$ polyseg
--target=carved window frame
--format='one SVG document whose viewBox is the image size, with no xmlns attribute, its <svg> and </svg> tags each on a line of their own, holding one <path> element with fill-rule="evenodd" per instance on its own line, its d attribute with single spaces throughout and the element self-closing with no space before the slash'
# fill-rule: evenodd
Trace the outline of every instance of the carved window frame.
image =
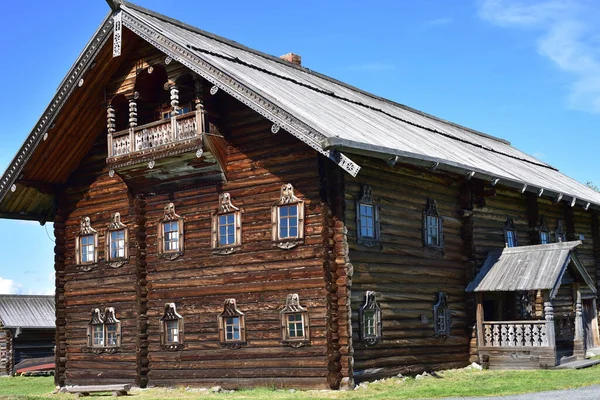
<svg viewBox="0 0 600 400">
<path fill-rule="evenodd" d="M 357 243 L 367 247 L 377 247 L 380 243 L 380 228 L 379 205 L 375 202 L 370 185 L 366 184 L 361 187 L 360 197 L 356 199 L 355 205 L 356 207 L 356 225 Z M 362 208 L 361 206 L 369 207 L 372 209 L 373 231 L 373 236 L 367 236 L 363 235 L 363 221 Z"/>
<path fill-rule="evenodd" d="M 235 298 L 225 299 L 223 312 L 218 315 L 219 337 L 221 347 L 233 349 L 236 349 L 246 345 L 246 338 L 245 317 L 244 313 L 239 310 Z M 239 334 L 239 339 L 232 338 L 231 340 L 227 338 L 227 318 L 238 318 Z"/>
<path fill-rule="evenodd" d="M 282 344 L 297 348 L 310 344 L 310 322 L 307 308 L 300 306 L 299 294 L 288 294 L 286 298 L 286 305 L 280 312 L 281 330 Z M 293 337 L 290 332 L 289 325 L 289 316 L 296 318 L 300 316 L 301 320 L 292 322 L 301 322 L 303 331 L 303 335 Z"/>
<path fill-rule="evenodd" d="M 444 244 L 443 219 L 438 210 L 436 201 L 433 199 L 427 199 L 427 206 L 423 212 L 422 223 L 422 234 L 423 244 L 425 248 L 435 253 L 443 254 Z M 436 221 L 437 243 L 430 243 L 430 236 L 429 228 L 434 225 L 430 224 L 431 221 Z M 434 217 L 437 220 L 433 220 Z"/>
<path fill-rule="evenodd" d="M 97 265 L 98 261 L 98 232 L 94 229 L 91 226 L 90 218 L 86 216 L 81 218 L 80 225 L 80 229 L 76 236 L 75 245 L 75 257 L 76 265 L 82 266 L 84 270 L 89 271 L 93 266 Z M 94 245 L 93 261 L 83 261 L 82 250 L 83 252 L 84 245 L 82 245 L 82 240 L 86 237 L 92 237 Z"/>
<path fill-rule="evenodd" d="M 447 295 L 443 292 L 438 292 L 436 302 L 433 307 L 433 313 L 434 333 L 435 337 L 445 338 L 450 337 L 452 320 L 451 316 L 451 312 L 448 305 Z"/>
<path fill-rule="evenodd" d="M 508 216 L 503 228 L 504 239 L 505 243 L 505 247 L 518 247 L 518 242 L 517 231 L 512 217 Z M 511 236 L 508 232 L 512 232 L 512 244 L 510 241 Z"/>
<path fill-rule="evenodd" d="M 538 234 L 539 242 L 540 244 L 549 244 L 551 243 L 551 239 L 550 232 L 548 228 L 545 216 L 542 216 L 540 220 L 540 224 L 537 229 L 538 229 Z M 544 242 L 544 236 L 545 238 L 545 243 Z"/>
<path fill-rule="evenodd" d="M 359 319 L 360 327 L 359 332 L 360 340 L 367 345 L 373 345 L 380 341 L 382 337 L 382 325 L 381 310 L 376 298 L 379 293 L 372 291 L 366 291 L 365 296 L 365 303 L 359 307 Z M 372 323 L 369 323 L 368 316 L 372 316 Z M 370 328 L 372 328 L 373 332 L 369 332 Z"/>
<path fill-rule="evenodd" d="M 300 199 L 294 195 L 294 189 L 291 183 L 288 183 L 281 186 L 280 194 L 280 198 L 273 204 L 271 212 L 272 216 L 272 240 L 276 246 L 282 249 L 291 249 L 303 242 L 304 236 L 304 200 Z M 281 219 L 280 210 L 284 207 L 292 206 L 297 205 L 297 235 L 293 237 L 280 238 L 280 223 Z"/>
<path fill-rule="evenodd" d="M 175 207 L 174 203 L 169 203 L 164 208 L 164 215 L 159 221 L 157 228 L 157 240 L 159 257 L 169 260 L 174 260 L 184 254 L 184 218 L 178 215 L 175 211 Z M 165 245 L 164 228 L 166 223 L 176 222 L 178 229 L 178 248 L 175 250 L 166 250 Z"/>
<path fill-rule="evenodd" d="M 562 219 L 557 219 L 557 226 L 555 230 L 555 240 L 557 243 L 560 242 L 566 242 L 567 240 L 566 232 L 564 229 L 564 224 Z"/>
<path fill-rule="evenodd" d="M 111 221 L 106 230 L 105 239 L 105 254 L 106 264 L 114 268 L 120 267 L 128 262 L 129 256 L 129 237 L 127 225 L 121 222 L 121 216 L 118 211 L 111 216 Z M 112 257 L 112 232 L 123 231 L 124 241 L 123 257 Z"/>
<path fill-rule="evenodd" d="M 89 351 L 96 354 L 107 353 L 114 353 L 118 351 L 121 345 L 121 322 L 116 317 L 114 307 L 107 307 L 102 314 L 99 308 L 92 309 L 92 315 L 87 327 L 87 346 Z M 101 326 L 102 328 L 103 342 L 101 346 L 94 344 L 94 326 Z M 115 344 L 108 345 L 109 331 L 108 327 L 114 327 L 114 331 L 116 336 L 115 340 Z"/>
<path fill-rule="evenodd" d="M 173 351 L 182 349 L 184 346 L 184 318 L 177 311 L 175 303 L 165 303 L 163 316 L 159 319 L 160 325 L 160 330 L 161 348 L 165 350 L 169 350 Z M 178 329 L 177 341 L 168 341 L 168 323 L 174 321 L 177 323 L 177 331 Z"/>
<path fill-rule="evenodd" d="M 212 212 L 212 237 L 211 242 L 213 253 L 223 255 L 232 254 L 242 245 L 242 226 L 241 215 L 243 211 L 231 203 L 231 197 L 229 193 L 222 193 L 219 197 L 219 205 L 216 211 Z M 234 231 L 234 243 L 230 244 L 220 244 L 220 231 L 221 227 L 220 220 L 221 216 L 233 215 Z"/>
</svg>

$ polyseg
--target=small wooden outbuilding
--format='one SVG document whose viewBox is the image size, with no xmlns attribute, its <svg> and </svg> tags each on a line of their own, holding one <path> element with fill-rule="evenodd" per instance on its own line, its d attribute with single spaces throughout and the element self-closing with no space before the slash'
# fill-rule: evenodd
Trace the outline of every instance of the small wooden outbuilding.
<svg viewBox="0 0 600 400">
<path fill-rule="evenodd" d="M 598 327 L 593 322 L 596 318 L 584 318 L 582 295 L 588 293 L 595 295 L 596 289 L 593 281 L 580 261 L 575 249 L 582 242 L 574 241 L 508 248 L 490 252 L 481 270 L 466 291 L 476 293 L 477 348 L 480 359 L 491 368 L 541 368 L 554 367 L 562 362 L 585 358 L 586 335 L 592 338 L 598 338 Z M 592 300 L 592 315 L 596 314 L 596 300 Z"/>
<path fill-rule="evenodd" d="M 41 365 L 46 365 L 45 369 L 53 370 L 54 366 L 52 358 L 54 352 L 55 338 L 55 315 L 54 296 L 32 295 L 0 295 L 0 374 L 15 374 L 19 368 L 19 364 L 26 365 L 27 370 L 34 370 Z M 49 358 L 52 365 L 47 365 Z"/>
</svg>

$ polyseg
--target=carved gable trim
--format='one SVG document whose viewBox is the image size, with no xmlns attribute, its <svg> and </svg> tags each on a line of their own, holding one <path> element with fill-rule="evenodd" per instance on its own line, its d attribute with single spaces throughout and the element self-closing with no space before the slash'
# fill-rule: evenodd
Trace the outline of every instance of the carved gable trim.
<svg viewBox="0 0 600 400">
<path fill-rule="evenodd" d="M 161 220 L 163 222 L 173 221 L 181 219 L 181 218 L 175 211 L 175 207 L 174 203 L 168 203 L 164 208 L 164 212 L 163 216 Z"/>
<path fill-rule="evenodd" d="M 101 312 L 99 308 L 94 308 L 96 309 L 92 309 L 92 316 L 90 322 L 90 324 L 95 324 L 95 325 L 104 323 L 104 316 Z"/>
<path fill-rule="evenodd" d="M 287 250 L 295 247 L 302 243 L 304 238 L 304 210 L 305 206 L 304 201 L 296 196 L 294 192 L 294 187 L 290 182 L 281 186 L 279 198 L 272 207 L 272 240 L 277 247 Z M 286 224 L 291 224 L 291 219 L 287 216 L 282 216 L 282 210 L 287 210 L 289 206 L 296 206 L 297 211 L 296 218 L 297 227 L 294 236 L 291 229 L 286 229 L 289 225 L 284 228 L 285 235 L 282 235 L 282 227 L 281 222 L 285 219 Z"/>
</svg>

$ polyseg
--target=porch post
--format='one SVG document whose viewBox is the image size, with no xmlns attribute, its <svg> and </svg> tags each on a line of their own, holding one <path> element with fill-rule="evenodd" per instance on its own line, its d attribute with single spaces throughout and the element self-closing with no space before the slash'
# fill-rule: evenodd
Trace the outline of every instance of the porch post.
<svg viewBox="0 0 600 400">
<path fill-rule="evenodd" d="M 556 348 L 555 332 L 554 323 L 554 319 L 553 306 L 549 294 L 549 290 L 543 291 L 544 307 L 544 315 L 546 322 L 546 331 L 548 346 Z"/>
<path fill-rule="evenodd" d="M 477 342 L 477 346 L 480 347 L 484 345 L 483 334 L 483 325 L 484 315 L 482 297 L 482 293 L 475 293 L 476 301 L 476 324 Z"/>
<path fill-rule="evenodd" d="M 575 287 L 576 296 L 575 313 L 575 335 L 574 340 L 583 340 L 584 336 L 583 329 L 583 324 L 582 299 L 581 292 L 578 284 Z"/>
</svg>

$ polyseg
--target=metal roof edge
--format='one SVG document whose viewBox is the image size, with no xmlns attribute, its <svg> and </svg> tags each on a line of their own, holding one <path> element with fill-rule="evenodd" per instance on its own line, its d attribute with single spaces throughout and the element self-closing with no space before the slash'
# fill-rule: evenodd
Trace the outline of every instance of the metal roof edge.
<svg viewBox="0 0 600 400">
<path fill-rule="evenodd" d="M 52 124 L 57 114 L 62 108 L 71 95 L 82 75 L 89 70 L 97 54 L 103 47 L 110 33 L 112 33 L 112 12 L 109 12 L 97 29 L 59 85 L 54 96 L 12 160 L 0 178 L 0 204 L 4 199 L 9 189 L 15 182 L 29 159 Z"/>
<path fill-rule="evenodd" d="M 520 190 L 524 187 L 527 192 L 535 193 L 543 189 L 543 197 L 555 198 L 559 193 L 575 199 L 577 203 L 583 207 L 589 203 L 592 208 L 600 210 L 600 202 L 593 201 L 568 193 L 564 193 L 552 188 L 547 188 L 533 185 L 529 182 L 524 182 L 518 179 L 512 177 L 492 175 L 487 171 L 471 166 L 443 159 L 400 150 L 384 146 L 373 145 L 337 137 L 332 137 L 325 140 L 322 144 L 324 149 L 337 149 L 352 154 L 362 155 L 381 159 L 390 162 L 394 159 L 393 163 L 400 161 L 416 166 L 432 168 L 438 169 L 460 174 L 468 174 L 471 178 L 475 177 L 484 180 L 499 179 L 498 185 L 505 186 L 514 189 Z"/>
</svg>

